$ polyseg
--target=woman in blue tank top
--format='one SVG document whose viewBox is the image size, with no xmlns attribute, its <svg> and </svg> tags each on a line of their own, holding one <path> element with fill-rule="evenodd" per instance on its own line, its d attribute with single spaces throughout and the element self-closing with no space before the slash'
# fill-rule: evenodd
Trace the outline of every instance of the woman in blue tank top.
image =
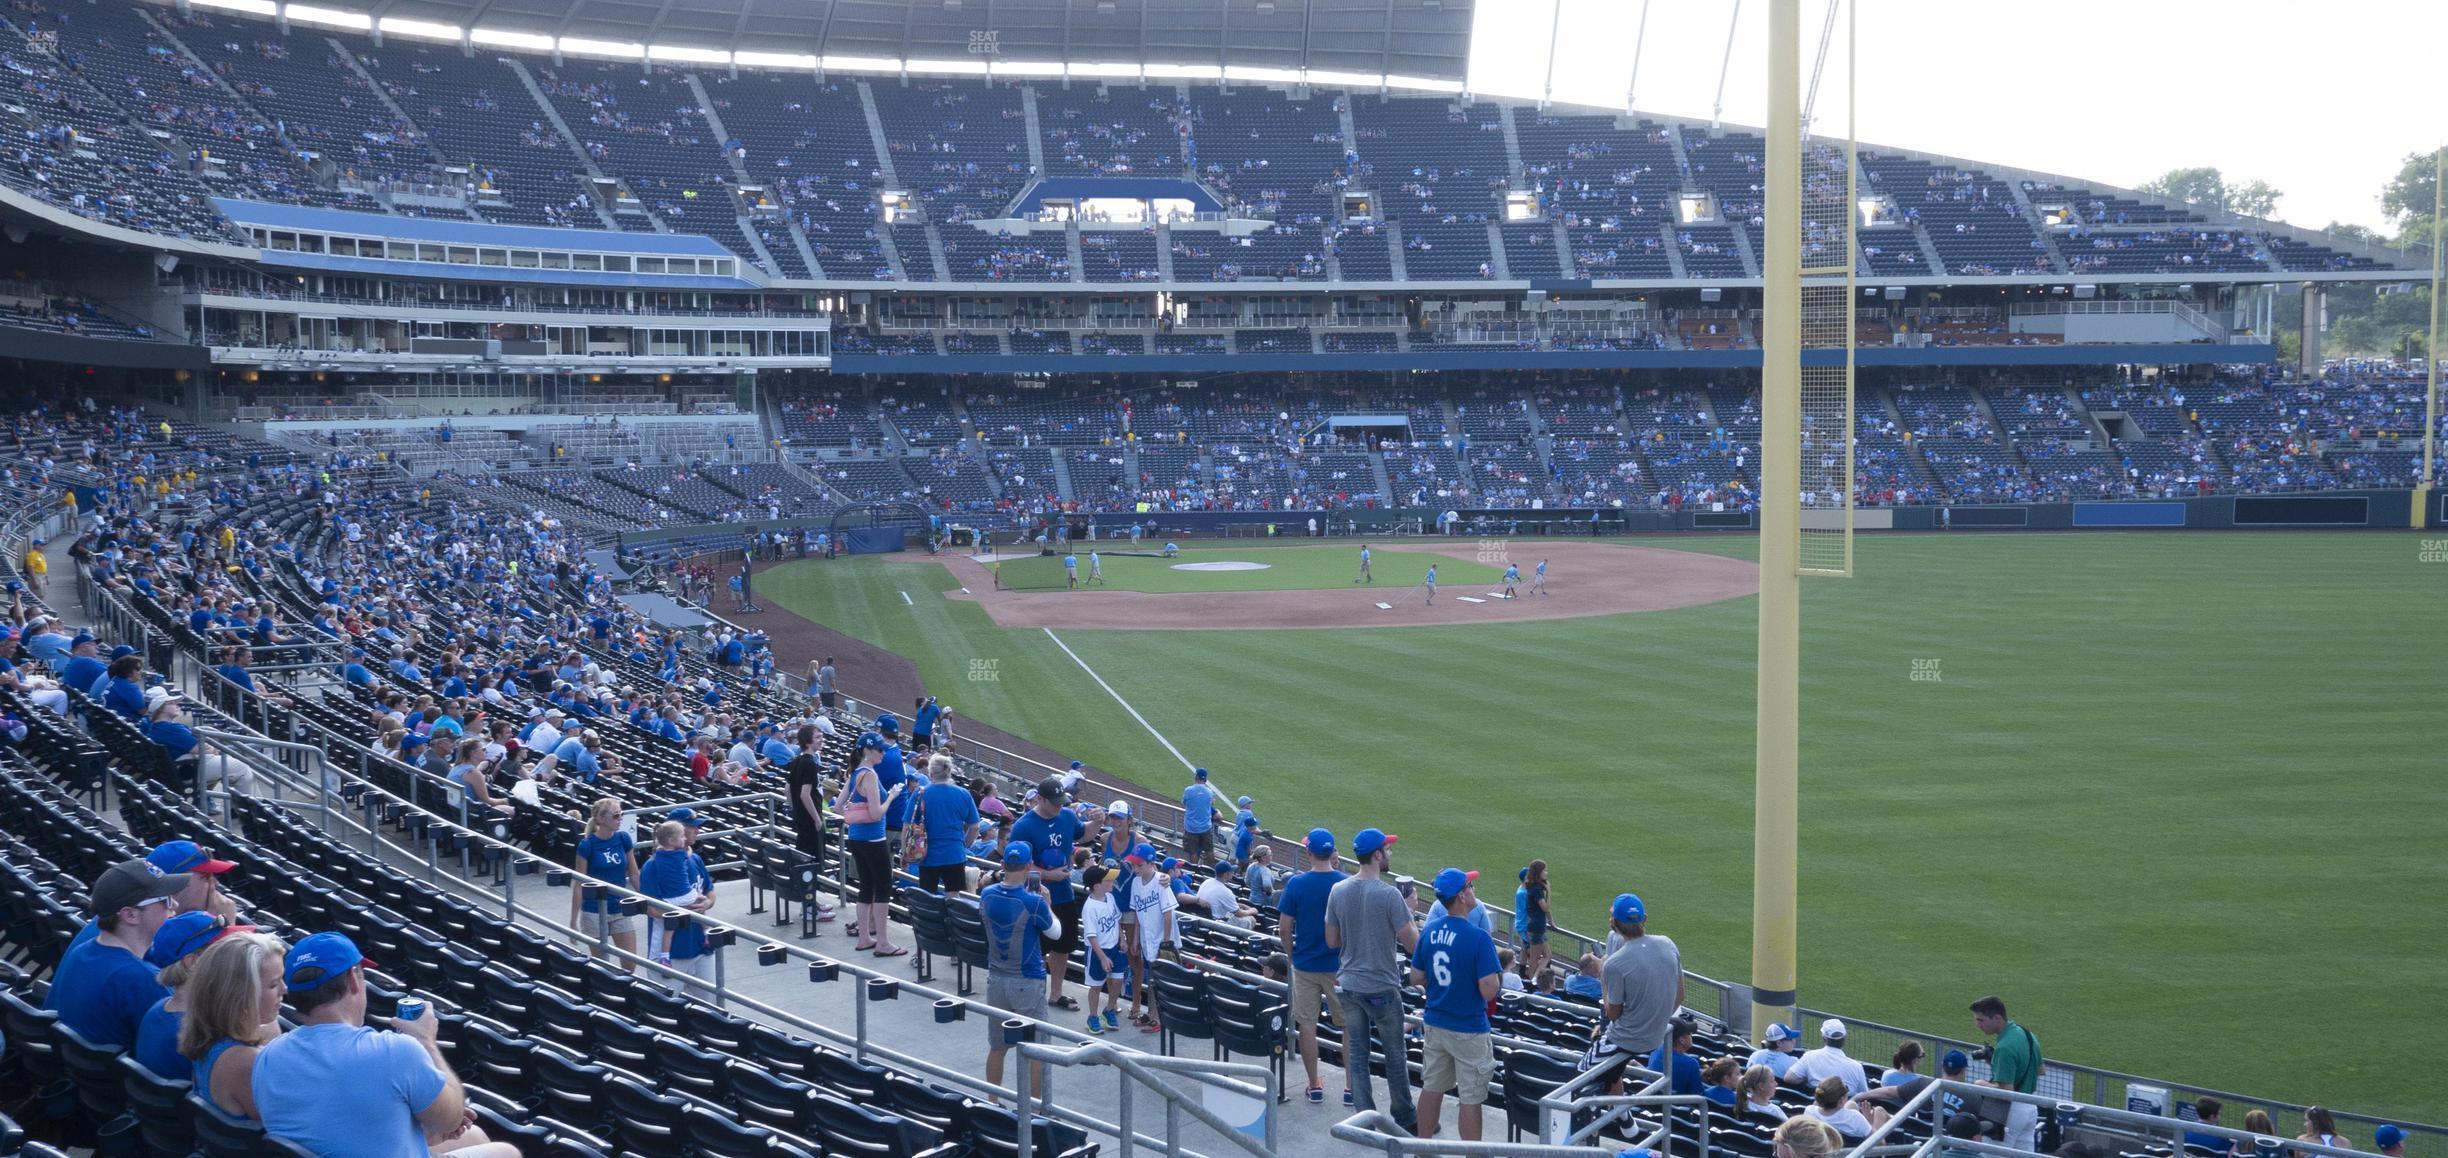
<svg viewBox="0 0 2448 1158">
<path fill-rule="evenodd" d="M 244 1121 L 257 1118 L 252 1082 L 253 1063 L 258 1050 L 280 1033 L 277 1018 L 284 993 L 283 962 L 286 946 L 279 938 L 260 932 L 232 932 L 198 955 L 184 990 L 187 1007 L 179 1038 L 179 1053 L 193 1062 L 193 1091 L 224 1113 Z"/>
<path fill-rule="evenodd" d="M 881 785 L 877 768 L 887 745 L 878 733 L 863 733 L 858 742 L 858 763 L 844 791 L 841 810 L 846 820 L 846 846 L 857 874 L 856 948 L 884 957 L 905 955 L 909 950 L 891 943 L 889 907 L 893 891 L 891 857 L 885 821 L 902 786 L 897 784 L 888 792 Z"/>
</svg>

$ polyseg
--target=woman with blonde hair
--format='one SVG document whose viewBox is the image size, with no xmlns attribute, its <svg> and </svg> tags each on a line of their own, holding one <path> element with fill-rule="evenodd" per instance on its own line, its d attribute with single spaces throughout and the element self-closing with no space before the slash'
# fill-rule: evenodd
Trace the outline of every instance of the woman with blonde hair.
<svg viewBox="0 0 2448 1158">
<path fill-rule="evenodd" d="M 635 834 L 622 823 L 623 809 L 619 799 L 608 796 L 597 799 L 591 809 L 587 835 L 580 840 L 573 868 L 583 877 L 571 891 L 570 926 L 590 942 L 590 951 L 601 956 L 599 946 L 606 938 L 621 951 L 620 964 L 625 971 L 635 972 L 638 949 L 637 918 L 621 911 L 620 898 L 604 890 L 586 888 L 588 879 L 636 891 L 638 883 Z"/>
<path fill-rule="evenodd" d="M 1778 1081 L 1774 1071 L 1764 1064 L 1750 1066 L 1743 1072 L 1736 1085 L 1738 1096 L 1737 1109 L 1740 1114 L 1760 1117 L 1781 1123 L 1789 1119 L 1786 1110 L 1774 1100 L 1774 1094 L 1778 1087 Z"/>
<path fill-rule="evenodd" d="M 226 1114 L 251 1122 L 258 1117 L 251 1077 L 258 1050 L 280 1034 L 278 1018 L 284 994 L 284 957 L 287 947 L 279 938 L 262 932 L 230 932 L 196 957 L 182 991 L 186 1006 L 177 1052 L 193 1063 L 192 1078 L 195 1093 Z"/>
<path fill-rule="evenodd" d="M 1780 1124 L 1774 1135 L 1774 1158 L 1823 1158 L 1842 1147 L 1842 1139 L 1836 1129 L 1821 1121 L 1808 1117 L 1793 1117 Z M 1841 1090 L 1842 1084 L 1840 1079 L 1830 1079 L 1837 1081 Z"/>
</svg>

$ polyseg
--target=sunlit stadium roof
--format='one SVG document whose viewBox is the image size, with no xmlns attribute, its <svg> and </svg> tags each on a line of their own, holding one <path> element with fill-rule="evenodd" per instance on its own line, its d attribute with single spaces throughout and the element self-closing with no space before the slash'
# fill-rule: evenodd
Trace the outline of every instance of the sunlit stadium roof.
<svg viewBox="0 0 2448 1158">
<path fill-rule="evenodd" d="M 372 29 L 389 36 L 470 40 L 481 45 L 751 66 L 1055 75 L 1114 75 L 1113 66 L 1145 67 L 1150 75 L 1194 77 L 1224 73 L 1266 79 L 1331 81 L 1386 78 L 1396 87 L 1459 88 L 1465 78 L 1474 0 L 335 0 L 314 4 L 258 0 L 193 0 L 198 6 L 244 10 L 305 23 Z"/>
</svg>

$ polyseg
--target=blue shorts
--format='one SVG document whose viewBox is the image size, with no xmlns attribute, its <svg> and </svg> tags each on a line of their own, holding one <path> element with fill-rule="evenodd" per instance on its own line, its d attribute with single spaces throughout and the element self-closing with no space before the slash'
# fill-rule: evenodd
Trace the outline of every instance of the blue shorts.
<svg viewBox="0 0 2448 1158">
<path fill-rule="evenodd" d="M 1127 975 L 1125 960 L 1118 949 L 1109 949 L 1090 944 L 1084 948 L 1084 971 L 1086 985 L 1091 988 L 1101 987 L 1110 978 Z"/>
</svg>

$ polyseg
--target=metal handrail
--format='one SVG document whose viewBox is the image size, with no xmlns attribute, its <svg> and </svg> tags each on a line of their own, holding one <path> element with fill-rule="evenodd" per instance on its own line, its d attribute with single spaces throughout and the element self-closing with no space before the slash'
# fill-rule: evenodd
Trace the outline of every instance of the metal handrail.
<svg viewBox="0 0 2448 1158">
<path fill-rule="evenodd" d="M 1276 1100 L 1280 1092 L 1274 1072 L 1264 1065 L 1181 1058 L 1122 1049 L 1106 1042 L 1090 1041 L 1064 1051 L 1030 1041 L 1017 1047 L 1020 1058 L 1015 1078 L 1020 1120 L 1025 1123 L 1034 1117 L 1037 1104 L 1052 1098 L 1050 1077 L 1044 1091 L 1035 1090 L 1028 1078 L 1034 1061 L 1068 1068 L 1083 1065 L 1112 1065 L 1121 1076 L 1120 1131 L 1122 1158 L 1128 1158 L 1131 1150 L 1130 1091 L 1133 1082 L 1148 1087 L 1166 1101 L 1167 1137 L 1177 1137 L 1179 1113 L 1186 1112 L 1256 1158 L 1274 1158 L 1277 1138 Z M 1262 1108 L 1263 1139 L 1254 1139 L 1159 1077 L 1166 1073 L 1200 1074 L 1204 1085 L 1258 1100 Z M 1033 1130 L 1021 1129 L 1016 1158 L 1033 1158 Z M 1256 1085 L 1232 1079 L 1234 1073 L 1258 1078 Z"/>
<path fill-rule="evenodd" d="M 1449 1155 L 1461 1158 L 1612 1158 L 1619 1148 L 1477 1141 L 1437 1138 L 1418 1138 L 1383 1110 L 1362 1110 L 1329 1128 L 1332 1137 L 1383 1152 L 1390 1158 L 1402 1158 L 1407 1155 Z"/>
</svg>

